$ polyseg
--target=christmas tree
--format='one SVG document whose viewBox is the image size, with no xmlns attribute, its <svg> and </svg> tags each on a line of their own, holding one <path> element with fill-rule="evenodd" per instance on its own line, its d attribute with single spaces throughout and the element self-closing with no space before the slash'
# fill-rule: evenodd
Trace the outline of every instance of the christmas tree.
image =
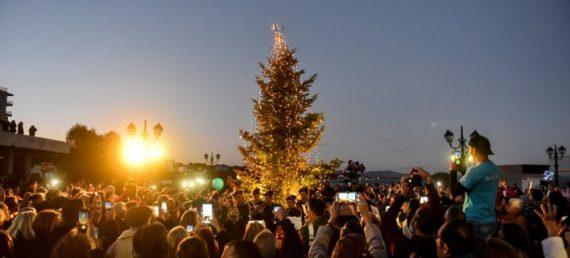
<svg viewBox="0 0 570 258">
<path fill-rule="evenodd" d="M 306 80 L 302 78 L 306 71 L 297 69 L 298 60 L 295 56 L 295 49 L 289 49 L 278 26 L 273 24 L 274 38 L 274 44 L 267 64 L 259 63 L 263 73 L 255 78 L 259 88 L 258 99 L 253 100 L 254 128 L 250 131 L 241 130 L 240 135 L 246 144 L 239 147 L 247 170 L 238 173 L 246 188 L 258 187 L 275 192 L 277 198 L 283 198 L 286 190 L 296 193 L 299 188 L 314 181 L 313 169 L 309 163 L 309 156 L 312 150 L 317 147 L 324 129 L 323 123 L 325 115 L 321 114 L 308 111 L 317 99 L 316 93 L 312 95 L 309 91 L 312 84 L 317 78 L 316 74 L 309 76 Z"/>
</svg>

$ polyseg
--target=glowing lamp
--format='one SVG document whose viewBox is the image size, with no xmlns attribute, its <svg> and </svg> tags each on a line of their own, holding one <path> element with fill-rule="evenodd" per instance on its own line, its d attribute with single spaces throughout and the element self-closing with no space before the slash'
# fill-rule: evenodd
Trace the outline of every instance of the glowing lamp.
<svg viewBox="0 0 570 258">
<path fill-rule="evenodd" d="M 160 137 L 163 131 L 163 128 L 160 123 L 157 123 L 153 128 L 154 134 L 157 139 Z"/>
<path fill-rule="evenodd" d="M 57 179 L 52 179 L 50 182 L 50 186 L 52 187 L 56 187 L 59 183 L 59 180 Z"/>
<path fill-rule="evenodd" d="M 137 128 L 136 127 L 132 122 L 131 122 L 127 128 L 128 134 L 132 137 L 134 137 L 136 133 Z"/>
</svg>

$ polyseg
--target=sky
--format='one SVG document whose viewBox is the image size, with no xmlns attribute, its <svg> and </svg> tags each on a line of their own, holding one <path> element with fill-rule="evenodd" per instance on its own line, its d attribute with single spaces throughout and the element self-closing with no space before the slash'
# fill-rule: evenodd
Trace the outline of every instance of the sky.
<svg viewBox="0 0 570 258">
<path fill-rule="evenodd" d="M 492 159 L 499 164 L 547 164 L 545 149 L 554 144 L 570 145 L 570 2 L 561 0 L 543 1 L 524 0 L 434 1 L 150 1 L 10 1 L 0 0 L 0 84 L 14 94 L 13 118 L 38 128 L 38 136 L 64 140 L 67 129 L 76 123 L 86 124 L 101 133 L 113 130 L 125 135 L 127 125 L 132 121 L 140 127 L 145 119 L 152 126 L 159 121 L 165 128 L 160 141 L 166 145 L 168 156 L 180 162 L 200 162 L 205 152 L 221 153 L 221 162 L 234 165 L 242 164 L 237 145 L 242 144 L 237 131 L 252 128 L 252 100 L 258 91 L 254 79 L 260 72 L 257 62 L 265 62 L 272 44 L 271 23 L 283 24 L 287 45 L 297 48 L 299 67 L 319 75 L 311 90 L 320 95 L 312 110 L 325 114 L 325 134 L 310 160 L 337 158 L 359 160 L 370 170 L 391 170 L 406 172 L 412 167 L 421 166 L 433 171 L 446 169 L 451 151 L 441 135 L 449 128 L 458 135 L 460 125 L 464 125 L 467 136 L 474 128 L 490 139 L 495 155 Z M 562 168 L 570 169 L 567 158 Z"/>
</svg>

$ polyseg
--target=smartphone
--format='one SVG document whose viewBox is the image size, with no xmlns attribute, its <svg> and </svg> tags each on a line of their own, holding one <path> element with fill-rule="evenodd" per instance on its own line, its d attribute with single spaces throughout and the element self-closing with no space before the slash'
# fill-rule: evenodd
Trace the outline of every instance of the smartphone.
<svg viewBox="0 0 570 258">
<path fill-rule="evenodd" d="M 278 212 L 281 207 L 280 205 L 275 205 L 273 209 L 273 212 Z"/>
<path fill-rule="evenodd" d="M 202 204 L 202 222 L 206 224 L 210 224 L 212 221 L 213 213 L 213 209 L 212 204 Z"/>
<path fill-rule="evenodd" d="M 155 217 L 159 217 L 160 215 L 160 207 L 158 205 L 154 205 L 156 206 L 153 206 L 153 213 Z"/>
<path fill-rule="evenodd" d="M 341 192 L 337 193 L 335 200 L 338 203 L 357 203 L 358 197 L 358 193 L 354 192 Z"/>
<path fill-rule="evenodd" d="M 87 210 L 83 210 L 78 213 L 78 230 L 83 233 L 87 232 L 88 216 L 88 212 Z"/>
<path fill-rule="evenodd" d="M 386 206 L 385 210 L 387 213 L 390 208 L 390 206 Z"/>
<path fill-rule="evenodd" d="M 88 212 L 87 210 L 83 210 L 79 212 L 78 216 L 78 220 L 79 224 L 87 224 L 88 220 Z"/>
<path fill-rule="evenodd" d="M 338 203 L 342 203 L 346 202 L 346 201 L 348 198 L 347 192 L 339 192 L 336 194 L 335 201 Z"/>
<path fill-rule="evenodd" d="M 105 204 L 105 209 L 111 209 L 112 207 L 112 203 L 108 201 L 106 201 Z"/>
<path fill-rule="evenodd" d="M 168 212 L 168 206 L 167 201 L 162 201 L 161 204 L 161 211 L 166 212 Z"/>
<path fill-rule="evenodd" d="M 100 228 L 94 227 L 93 231 L 94 237 L 95 239 L 99 239 L 99 229 Z"/>
<path fill-rule="evenodd" d="M 428 202 L 428 196 L 421 196 L 420 199 L 420 204 L 427 204 Z"/>
<path fill-rule="evenodd" d="M 453 160 L 456 165 L 461 165 L 461 152 L 459 151 L 455 151 L 453 154 Z"/>
<path fill-rule="evenodd" d="M 190 233 L 194 231 L 194 226 L 192 225 L 187 225 L 186 230 L 189 234 Z"/>
<path fill-rule="evenodd" d="M 358 199 L 358 193 L 356 192 L 348 192 L 347 196 L 348 198 L 348 202 L 351 203 L 357 203 Z"/>
</svg>

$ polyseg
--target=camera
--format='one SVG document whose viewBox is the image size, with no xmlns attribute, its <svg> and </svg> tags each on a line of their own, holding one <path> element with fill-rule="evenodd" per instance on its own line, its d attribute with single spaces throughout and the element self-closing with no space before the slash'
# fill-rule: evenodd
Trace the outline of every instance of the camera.
<svg viewBox="0 0 570 258">
<path fill-rule="evenodd" d="M 423 185 L 422 184 L 422 180 L 420 176 L 412 173 L 416 171 L 417 170 L 412 170 L 410 173 L 410 178 L 408 180 L 408 185 L 413 188 L 414 187 Z"/>
</svg>

